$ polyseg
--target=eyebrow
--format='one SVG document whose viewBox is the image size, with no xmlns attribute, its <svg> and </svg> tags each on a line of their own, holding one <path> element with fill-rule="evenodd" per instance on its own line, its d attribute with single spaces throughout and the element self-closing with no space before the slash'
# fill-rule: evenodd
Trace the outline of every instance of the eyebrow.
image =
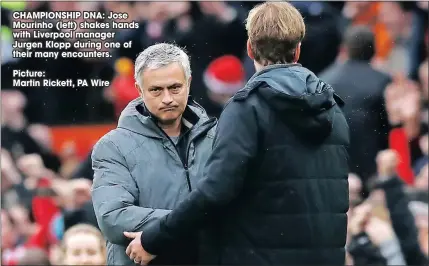
<svg viewBox="0 0 429 266">
<path fill-rule="evenodd" d="M 183 86 L 183 84 L 178 82 L 172 84 L 168 86 L 167 87 L 167 88 L 171 88 Z M 148 89 L 162 89 L 165 87 L 159 86 L 153 86 Z"/>
<path fill-rule="evenodd" d="M 169 88 L 182 86 L 184 84 L 182 84 L 178 82 L 177 82 L 167 87 Z"/>
</svg>

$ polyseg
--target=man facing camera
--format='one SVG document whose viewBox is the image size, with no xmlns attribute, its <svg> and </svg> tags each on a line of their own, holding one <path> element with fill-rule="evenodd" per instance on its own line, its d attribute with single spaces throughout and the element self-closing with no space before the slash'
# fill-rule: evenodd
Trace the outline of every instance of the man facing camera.
<svg viewBox="0 0 429 266">
<path fill-rule="evenodd" d="M 188 235 L 216 220 L 219 225 L 212 228 L 212 232 L 217 238 L 212 247 L 209 264 L 226 265 L 344 265 L 347 227 L 348 193 L 348 156 L 346 148 L 349 143 L 348 125 L 340 108 L 342 102 L 334 93 L 332 88 L 318 79 L 312 72 L 296 63 L 300 54 L 300 45 L 306 31 L 302 15 L 288 2 L 266 2 L 251 10 L 247 20 L 248 41 L 247 48 L 249 57 L 253 59 L 257 72 L 226 106 L 220 118 L 211 155 L 206 165 L 203 178 L 187 198 L 169 214 L 145 228 L 142 233 L 124 233 L 133 240 L 127 248 L 127 255 L 144 265 L 163 251 L 164 247 L 177 240 L 186 239 Z"/>
<path fill-rule="evenodd" d="M 168 213 L 187 197 L 198 181 L 203 175 L 202 170 L 211 150 L 216 120 L 208 117 L 203 108 L 188 98 L 191 79 L 191 70 L 188 56 L 183 50 L 174 45 L 162 43 L 148 47 L 137 58 L 135 64 L 135 73 L 136 87 L 141 97 L 129 103 L 119 118 L 118 127 L 101 138 L 95 146 L 92 153 L 92 164 L 94 171 L 92 195 L 96 217 L 100 228 L 107 241 L 107 264 L 112 265 L 135 265 L 135 261 L 131 260 L 126 256 L 125 249 L 129 241 L 124 235 L 124 231 L 136 232 L 146 230 L 148 226 Z M 153 264 L 170 265 L 178 264 L 187 265 L 195 264 L 197 255 L 197 246 L 194 233 L 174 243 L 171 248 L 164 248 Z"/>
</svg>

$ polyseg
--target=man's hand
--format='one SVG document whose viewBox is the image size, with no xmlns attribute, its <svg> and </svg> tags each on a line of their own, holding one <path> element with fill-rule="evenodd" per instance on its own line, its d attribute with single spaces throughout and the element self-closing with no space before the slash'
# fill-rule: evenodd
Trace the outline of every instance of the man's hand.
<svg viewBox="0 0 429 266">
<path fill-rule="evenodd" d="M 360 233 L 360 232 L 364 232 L 366 228 L 365 228 L 371 216 L 372 206 L 367 203 L 363 203 L 358 206 L 354 208 L 353 212 L 349 220 L 348 228 L 351 235 L 356 235 Z"/>
<path fill-rule="evenodd" d="M 153 255 L 152 255 L 145 251 L 141 243 L 141 238 L 142 232 L 124 232 L 124 235 L 128 238 L 133 239 L 131 243 L 127 246 L 126 252 L 127 256 L 137 264 L 146 265 L 157 256 Z"/>
<path fill-rule="evenodd" d="M 391 240 L 393 239 L 395 235 L 391 224 L 377 217 L 372 216 L 368 221 L 366 226 L 365 231 L 373 243 L 377 246 L 386 241 Z"/>
</svg>

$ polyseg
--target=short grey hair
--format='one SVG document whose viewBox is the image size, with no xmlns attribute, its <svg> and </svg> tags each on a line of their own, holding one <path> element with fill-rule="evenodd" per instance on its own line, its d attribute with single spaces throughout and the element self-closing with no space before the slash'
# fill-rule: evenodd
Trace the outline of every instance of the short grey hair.
<svg viewBox="0 0 429 266">
<path fill-rule="evenodd" d="M 140 86 L 142 86 L 141 81 L 141 76 L 142 72 L 146 69 L 157 69 L 168 65 L 172 63 L 179 63 L 182 67 L 184 71 L 186 80 L 187 82 L 191 76 L 191 71 L 189 58 L 185 51 L 181 48 L 173 44 L 165 43 L 160 43 L 148 47 L 142 52 L 138 56 L 135 62 L 135 72 L 134 76 L 136 83 Z"/>
</svg>

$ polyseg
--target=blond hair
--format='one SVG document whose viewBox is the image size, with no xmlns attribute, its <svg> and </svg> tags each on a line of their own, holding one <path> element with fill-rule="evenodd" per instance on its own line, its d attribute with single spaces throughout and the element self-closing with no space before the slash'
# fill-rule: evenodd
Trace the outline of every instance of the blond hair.
<svg viewBox="0 0 429 266">
<path fill-rule="evenodd" d="M 298 10 L 294 6 L 287 2 L 266 2 L 256 6 L 250 11 L 246 21 L 246 28 L 252 52 L 255 60 L 262 65 L 286 63 L 292 63 L 295 57 L 296 49 L 298 45 L 303 39 L 305 35 L 305 26 L 303 18 Z"/>
<path fill-rule="evenodd" d="M 105 257 L 106 251 L 105 241 L 101 232 L 95 227 L 91 225 L 87 224 L 78 224 L 73 226 L 72 226 L 65 232 L 62 240 L 61 249 L 61 253 L 63 254 L 63 258 L 65 257 L 67 250 L 67 248 L 65 244 L 66 243 L 66 239 L 76 234 L 81 233 L 91 234 L 95 236 L 99 239 L 101 251 Z"/>
</svg>

